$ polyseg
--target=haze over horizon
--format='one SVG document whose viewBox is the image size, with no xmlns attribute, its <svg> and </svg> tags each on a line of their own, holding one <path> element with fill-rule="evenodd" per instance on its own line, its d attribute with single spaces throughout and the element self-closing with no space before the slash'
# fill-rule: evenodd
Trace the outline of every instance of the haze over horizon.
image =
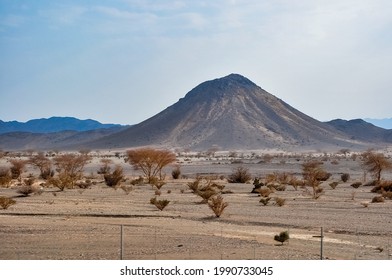
<svg viewBox="0 0 392 280">
<path fill-rule="evenodd" d="M 160 1 L 142 0 L 92 1 L 13 1 L 3 0 L 0 5 L 0 89 L 1 102 L 0 119 L 4 121 L 23 121 L 54 116 L 70 116 L 82 119 L 94 119 L 104 123 L 136 124 L 156 114 L 171 105 L 200 83 L 234 73 L 242 74 L 264 89 L 306 114 L 322 122 L 337 118 L 347 119 L 364 118 L 390 118 L 390 106 L 392 98 L 389 92 L 392 82 L 389 76 L 392 59 L 392 36 L 392 2 L 384 0 L 312 1 L 252 1 Z"/>
</svg>

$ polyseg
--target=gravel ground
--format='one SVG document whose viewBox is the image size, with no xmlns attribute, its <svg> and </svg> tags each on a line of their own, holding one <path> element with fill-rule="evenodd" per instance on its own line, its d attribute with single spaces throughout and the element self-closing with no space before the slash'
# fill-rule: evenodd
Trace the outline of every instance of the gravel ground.
<svg viewBox="0 0 392 280">
<path fill-rule="evenodd" d="M 261 197 L 250 193 L 253 184 L 225 184 L 224 200 L 229 204 L 220 218 L 216 218 L 206 204 L 201 203 L 201 199 L 191 192 L 186 184 L 193 179 L 170 180 L 162 189 L 161 199 L 170 199 L 170 203 L 162 212 L 149 203 L 155 192 L 150 185 L 135 186 L 128 195 L 120 188 L 116 190 L 99 183 L 86 190 L 73 189 L 60 192 L 54 188 L 45 188 L 42 193 L 26 197 L 17 197 L 16 187 L 0 188 L 0 196 L 14 197 L 17 203 L 6 210 L 0 210 L 0 259 L 119 259 L 121 225 L 123 225 L 123 255 L 125 259 L 320 259 L 320 253 L 320 230 L 322 226 L 324 233 L 324 259 L 392 259 L 392 200 L 387 200 L 383 203 L 369 203 L 375 194 L 370 192 L 371 187 L 352 188 L 350 184 L 363 176 L 358 163 L 344 159 L 337 164 L 325 163 L 325 169 L 333 175 L 324 185 L 325 194 L 315 201 L 304 189 L 287 186 L 286 191 L 276 192 L 270 196 L 287 199 L 285 205 L 280 207 L 272 202 L 264 207 L 259 201 Z M 182 171 L 189 177 L 194 177 L 198 173 L 226 175 L 237 165 L 222 161 L 201 161 L 183 164 Z M 258 163 L 249 161 L 243 164 L 259 176 L 274 171 L 301 172 L 300 162 L 291 159 L 284 162 Z M 347 183 L 340 183 L 335 190 L 329 187 L 328 183 L 339 178 L 342 172 L 349 172 L 353 178 Z M 291 236 L 289 242 L 281 246 L 273 239 L 274 235 L 287 230 Z M 96 169 L 97 161 L 87 167 L 89 173 Z M 126 173 L 129 177 L 138 175 L 129 168 Z"/>
</svg>

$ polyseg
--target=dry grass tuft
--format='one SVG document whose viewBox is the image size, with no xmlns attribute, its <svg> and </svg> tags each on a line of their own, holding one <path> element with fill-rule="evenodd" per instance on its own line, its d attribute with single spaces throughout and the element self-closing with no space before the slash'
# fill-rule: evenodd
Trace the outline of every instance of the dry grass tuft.
<svg viewBox="0 0 392 280">
<path fill-rule="evenodd" d="M 332 182 L 328 185 L 333 189 L 335 189 L 338 185 L 340 183 L 336 182 Z"/>
<path fill-rule="evenodd" d="M 0 199 L 0 204 L 1 208 L 5 210 L 6 209 L 7 209 L 12 205 L 16 204 L 16 201 L 14 199 L 7 197 L 1 196 Z"/>
<path fill-rule="evenodd" d="M 155 205 L 160 211 L 164 211 L 163 210 L 170 202 L 171 201 L 164 199 L 166 200 L 157 200 L 156 197 L 154 197 L 150 199 L 150 204 Z"/>
<path fill-rule="evenodd" d="M 284 205 L 285 205 L 286 201 L 286 199 L 277 197 L 275 199 L 274 197 L 275 203 L 275 204 L 281 207 Z"/>
<path fill-rule="evenodd" d="M 371 202 L 374 203 L 383 203 L 384 201 L 384 197 L 380 196 L 376 196 L 375 198 L 374 196 Z"/>
<path fill-rule="evenodd" d="M 218 195 L 219 196 L 214 196 L 209 199 L 208 201 L 208 205 L 210 209 L 214 212 L 215 216 L 219 218 L 222 214 L 224 210 L 228 205 L 228 203 L 224 201 L 222 196 Z"/>
<path fill-rule="evenodd" d="M 266 198 L 262 198 L 260 199 L 260 203 L 261 203 L 265 206 L 268 204 L 271 199 L 272 198 L 268 197 Z"/>
</svg>

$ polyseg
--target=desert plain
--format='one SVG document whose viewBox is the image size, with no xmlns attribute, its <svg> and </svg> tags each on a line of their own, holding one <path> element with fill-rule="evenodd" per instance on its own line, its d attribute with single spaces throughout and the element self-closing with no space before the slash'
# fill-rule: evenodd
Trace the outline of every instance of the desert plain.
<svg viewBox="0 0 392 280">
<path fill-rule="evenodd" d="M 320 259 L 348 259 L 355 260 L 392 259 L 392 200 L 388 199 L 381 203 L 370 203 L 377 194 L 371 192 L 372 186 L 351 187 L 354 182 L 365 182 L 371 179 L 369 174 L 364 173 L 359 157 L 333 153 L 271 153 L 271 158 L 263 161 L 264 152 L 238 152 L 234 155 L 227 152 L 216 152 L 213 156 L 193 153 L 182 153 L 177 155 L 176 165 L 180 166 L 181 174 L 179 179 L 172 179 L 173 164 L 164 168 L 165 184 L 157 195 L 156 188 L 146 183 L 131 185 L 130 181 L 142 175 L 141 170 L 134 170 L 130 164 L 126 163 L 122 152 L 101 151 L 90 153 L 93 157 L 83 170 L 84 177 L 93 182 L 89 187 L 60 190 L 52 186 L 42 186 L 38 179 L 35 183 L 40 191 L 25 197 L 19 195 L 17 182 L 8 187 L 0 187 L 0 196 L 12 197 L 17 203 L 0 211 L 0 259 L 19 260 L 86 259 L 90 260 L 143 259 L 181 259 L 185 260 L 204 259 L 260 259 L 283 260 L 297 259 L 301 260 Z M 303 162 L 311 159 L 321 161 L 324 170 L 331 174 L 327 181 L 320 183 L 324 193 L 318 198 L 313 198 L 309 187 L 294 187 L 288 184 L 279 191 L 275 191 L 270 195 L 271 199 L 267 206 L 260 203 L 261 195 L 252 192 L 254 178 L 265 179 L 268 174 L 285 173 L 301 178 Z M 211 181 L 224 186 L 221 195 L 228 204 L 218 219 L 207 205 L 187 186 L 198 177 L 203 178 L 202 182 Z M 97 174 L 102 158 L 111 158 L 113 166 L 117 164 L 123 167 L 126 180 L 118 187 L 107 187 L 101 175 Z M 253 177 L 248 183 L 229 183 L 227 177 L 239 166 L 246 168 Z M 170 200 L 169 204 L 161 211 L 149 202 L 153 198 Z M 288 230 L 290 239 L 282 244 L 274 240 L 274 236 Z M 29 174 L 37 175 L 38 170 L 28 165 L 22 175 L 25 179 Z M 273 201 L 277 197 L 285 199 L 284 206 L 279 206 Z M 0 161 L 0 166 L 9 166 L 9 158 L 3 157 Z M 391 171 L 385 171 L 382 175 L 385 180 L 392 180 Z M 351 178 L 346 182 L 341 182 L 342 173 L 348 173 Z M 330 186 L 330 182 L 339 182 L 335 189 Z M 321 252 L 321 227 L 323 231 L 322 248 Z"/>
</svg>

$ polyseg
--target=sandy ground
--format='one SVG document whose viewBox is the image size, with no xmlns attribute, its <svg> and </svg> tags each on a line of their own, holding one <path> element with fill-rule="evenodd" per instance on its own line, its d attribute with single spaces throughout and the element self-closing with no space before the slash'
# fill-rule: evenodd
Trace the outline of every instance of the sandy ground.
<svg viewBox="0 0 392 280">
<path fill-rule="evenodd" d="M 334 175 L 324 184 L 325 194 L 317 200 L 312 199 L 303 189 L 289 186 L 283 192 L 275 192 L 272 197 L 286 198 L 286 204 L 280 207 L 271 203 L 265 207 L 259 201 L 261 197 L 250 193 L 253 184 L 230 184 L 226 182 L 224 198 L 229 204 L 220 218 L 216 218 L 206 204 L 201 204 L 201 198 L 192 193 L 186 184 L 194 179 L 168 180 L 159 199 L 167 199 L 171 202 L 162 212 L 149 203 L 155 192 L 150 185 L 135 186 L 128 195 L 121 189 L 108 188 L 102 181 L 88 189 L 71 189 L 60 192 L 54 188 L 45 188 L 42 193 L 26 197 L 17 197 L 16 188 L 0 188 L 0 196 L 15 197 L 17 203 L 6 210 L 0 210 L 0 259 L 119 259 L 121 249 L 121 224 L 123 228 L 123 259 L 320 259 L 320 253 L 320 229 L 324 227 L 323 256 L 327 259 L 392 259 L 392 201 L 388 200 L 383 203 L 371 203 L 366 208 L 361 203 L 370 201 L 376 195 L 370 192 L 371 187 L 351 188 L 350 184 L 364 175 L 358 163 L 351 160 L 341 159 L 337 165 L 325 161 L 324 168 Z M 183 158 L 181 163 L 183 174 L 193 178 L 197 173 L 227 175 L 236 166 L 227 160 L 193 160 L 187 161 Z M 261 176 L 274 171 L 301 172 L 300 162 L 294 158 L 259 164 L 250 158 L 243 163 L 255 176 Z M 338 180 L 342 172 L 349 172 L 353 178 L 347 183 L 340 183 L 334 191 L 327 183 Z M 289 231 L 290 241 L 281 247 L 272 237 L 285 229 Z M 86 174 L 95 173 L 99 159 L 94 160 L 86 169 Z M 138 173 L 118 159 L 118 163 L 122 162 L 128 176 L 137 176 Z M 97 182 L 101 180 L 98 175 L 94 175 Z"/>
</svg>

